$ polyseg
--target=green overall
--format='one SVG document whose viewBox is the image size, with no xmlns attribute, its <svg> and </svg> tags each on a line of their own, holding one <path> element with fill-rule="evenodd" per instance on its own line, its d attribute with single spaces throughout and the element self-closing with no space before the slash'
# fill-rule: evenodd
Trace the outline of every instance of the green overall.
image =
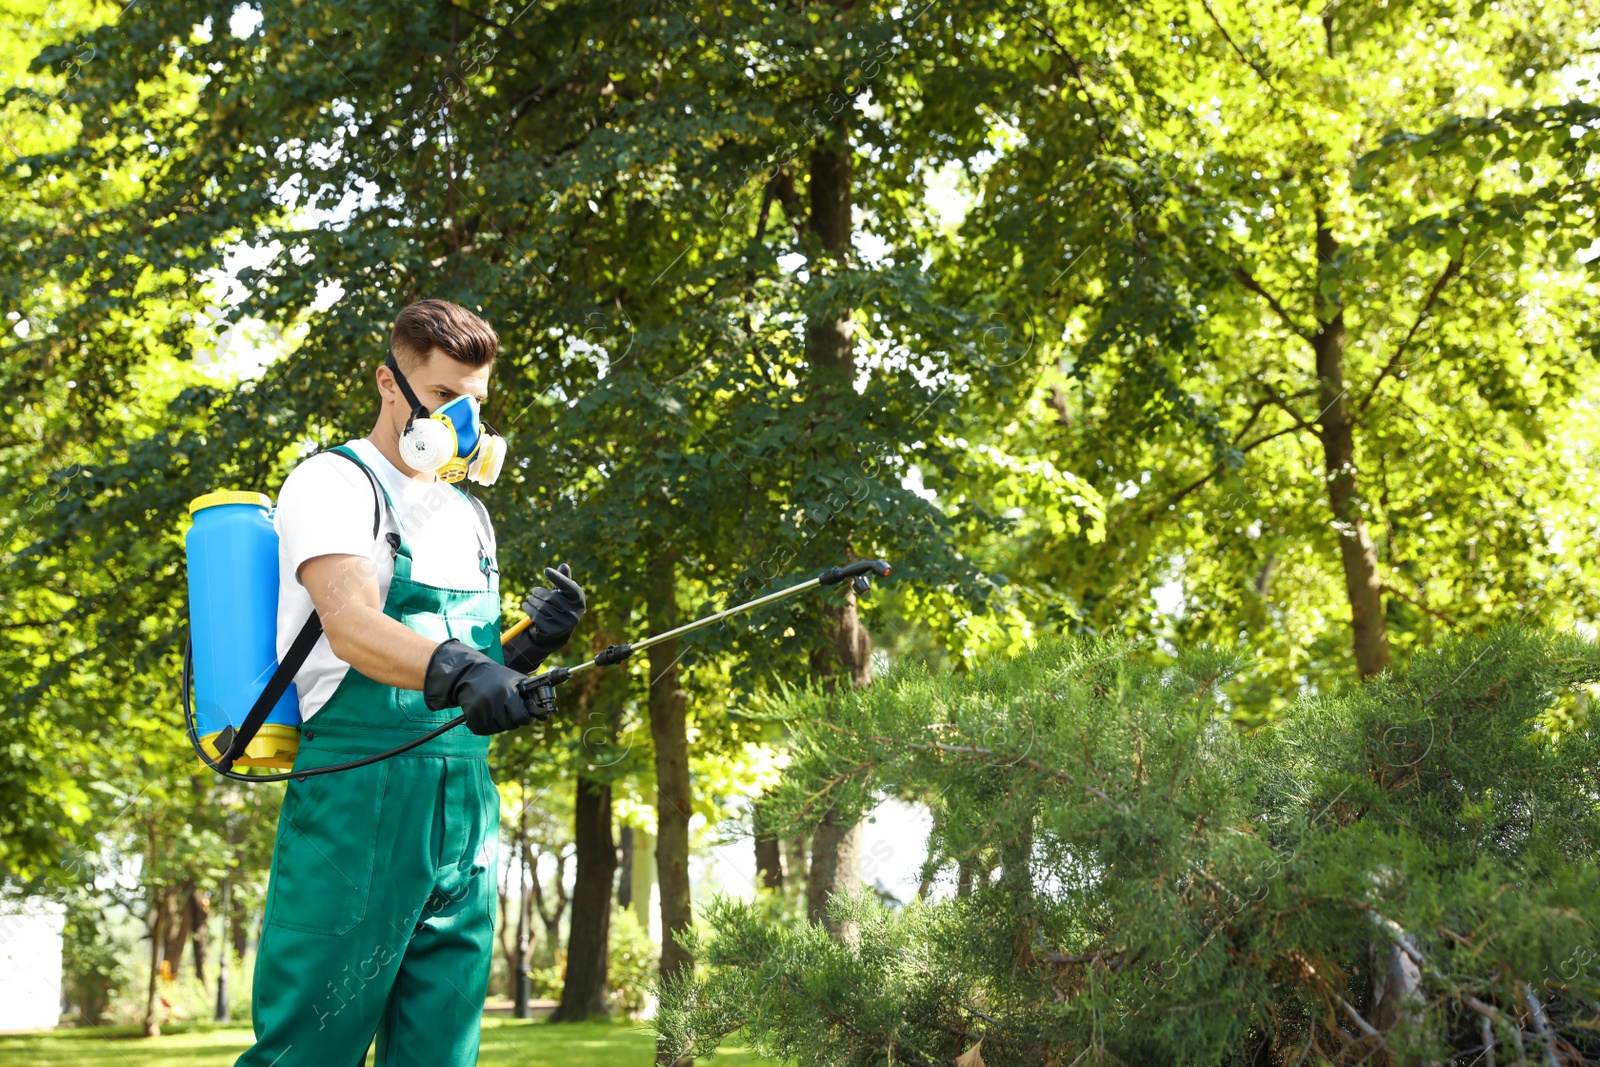
<svg viewBox="0 0 1600 1067">
<path fill-rule="evenodd" d="M 488 740 L 461 727 L 402 755 L 350 771 L 289 782 L 281 810 L 254 978 L 253 1017 L 256 1041 L 235 1067 L 357 1067 L 376 1035 L 377 1066 L 460 1067 L 476 1064 L 495 922 L 499 797 L 487 769 Z M 352 668 L 304 730 L 294 769 L 322 766 L 392 748 L 454 717 L 460 709 L 429 710 L 422 693 L 379 684 Z M 401 534 L 383 613 L 436 641 L 454 637 L 501 662 L 497 573 L 484 555 L 485 587 L 461 591 L 413 582 L 411 548 Z"/>
</svg>

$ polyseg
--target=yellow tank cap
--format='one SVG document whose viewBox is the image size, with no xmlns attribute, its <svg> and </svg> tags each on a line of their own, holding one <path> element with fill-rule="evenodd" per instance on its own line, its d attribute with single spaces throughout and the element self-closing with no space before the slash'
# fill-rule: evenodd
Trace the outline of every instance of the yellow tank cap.
<svg viewBox="0 0 1600 1067">
<path fill-rule="evenodd" d="M 236 761 L 235 768 L 246 774 L 269 770 L 285 770 L 292 769 L 300 741 L 300 731 L 298 727 L 265 722 L 247 747 L 245 754 Z M 214 760 L 221 759 L 221 752 L 217 744 L 221 732 L 200 738 L 202 749 Z"/>
<path fill-rule="evenodd" d="M 254 491 L 215 491 L 195 498 L 188 507 L 191 516 L 200 510 L 216 506 L 238 504 L 252 504 L 271 510 L 271 499 L 265 494 Z"/>
</svg>

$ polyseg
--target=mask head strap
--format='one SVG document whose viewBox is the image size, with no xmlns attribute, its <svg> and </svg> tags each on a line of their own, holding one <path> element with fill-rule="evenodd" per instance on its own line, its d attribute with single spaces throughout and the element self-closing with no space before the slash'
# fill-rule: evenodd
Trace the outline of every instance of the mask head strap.
<svg viewBox="0 0 1600 1067">
<path fill-rule="evenodd" d="M 390 369 L 402 393 L 403 398 L 411 406 L 411 414 L 408 418 L 407 429 L 411 427 L 417 417 L 427 417 L 429 413 L 428 409 L 422 404 L 399 367 L 392 353 L 386 354 L 384 365 Z"/>
</svg>

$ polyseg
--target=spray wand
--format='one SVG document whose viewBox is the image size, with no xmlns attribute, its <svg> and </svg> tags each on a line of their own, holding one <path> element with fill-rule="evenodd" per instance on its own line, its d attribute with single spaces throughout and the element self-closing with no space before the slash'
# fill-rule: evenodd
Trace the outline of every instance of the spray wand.
<svg viewBox="0 0 1600 1067">
<path fill-rule="evenodd" d="M 546 721 L 556 709 L 555 687 L 582 672 L 623 663 L 634 654 L 659 643 L 709 627 L 727 619 L 822 586 L 835 585 L 848 580 L 859 595 L 870 590 L 870 574 L 887 577 L 891 566 L 884 560 L 864 560 L 829 569 L 814 578 L 746 602 L 639 641 L 609 646 L 587 661 L 572 667 L 557 667 L 526 678 L 517 689 L 532 706 L 536 720 Z M 350 770 L 403 754 L 465 723 L 463 714 L 393 749 L 334 765 L 262 775 L 243 774 L 211 759 L 197 742 L 189 689 L 189 650 L 186 646 L 181 693 L 191 742 L 204 763 L 218 774 L 241 782 L 262 783 L 299 779 Z M 502 645 L 525 630 L 533 621 L 527 617 L 502 634 Z"/>
<path fill-rule="evenodd" d="M 868 560 L 832 568 L 814 578 L 713 614 L 637 642 L 609 646 L 589 660 L 572 667 L 557 667 L 530 677 L 518 687 L 533 704 L 539 720 L 547 719 L 555 710 L 554 687 L 583 672 L 624 662 L 635 653 L 660 643 L 713 625 L 726 619 L 787 598 L 820 586 L 827 586 L 850 580 L 857 594 L 870 590 L 870 574 L 886 577 L 890 572 L 890 565 L 884 560 Z M 503 645 L 531 625 L 531 619 L 525 618 L 502 636 Z"/>
</svg>

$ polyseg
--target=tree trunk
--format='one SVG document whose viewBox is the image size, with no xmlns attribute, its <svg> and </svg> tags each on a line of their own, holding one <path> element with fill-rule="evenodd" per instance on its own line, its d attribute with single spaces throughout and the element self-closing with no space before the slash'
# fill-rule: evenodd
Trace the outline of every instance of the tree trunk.
<svg viewBox="0 0 1600 1067">
<path fill-rule="evenodd" d="M 1009 892 L 1019 908 L 1026 907 L 1032 898 L 1034 889 L 1032 878 L 1031 863 L 1034 841 L 1033 826 L 1034 814 L 1016 838 L 1001 842 L 999 847 L 1001 866 L 1000 885 Z"/>
<path fill-rule="evenodd" d="M 832 119 L 809 159 L 810 228 L 821 246 L 824 259 L 844 266 L 852 260 L 853 213 L 852 208 L 853 157 L 847 119 L 849 108 L 841 109 Z M 813 836 L 807 880 L 807 912 L 813 922 L 825 922 L 835 935 L 847 933 L 825 919 L 829 894 L 854 891 L 859 885 L 860 830 L 829 809 Z M 842 306 L 823 309 L 807 326 L 805 352 L 813 387 L 811 397 L 821 418 L 827 418 L 834 398 L 851 388 L 855 375 L 852 308 Z M 870 642 L 856 612 L 853 594 L 847 591 L 845 607 L 832 616 L 833 656 L 814 657 L 814 666 L 826 673 L 835 673 L 835 657 L 856 686 L 870 685 Z"/>
<path fill-rule="evenodd" d="M 778 838 L 759 829 L 761 821 L 760 804 L 758 800 L 752 812 L 752 820 L 756 829 L 754 838 L 755 858 L 758 884 L 764 888 L 782 891 L 784 884 L 784 870 L 782 862 L 780 843 Z"/>
<path fill-rule="evenodd" d="M 847 130 L 842 115 L 834 121 L 829 140 L 812 151 L 809 170 L 810 226 L 827 257 L 845 265 L 851 257 L 852 217 L 851 189 L 852 159 Z M 817 389 L 815 398 L 825 404 L 829 393 L 849 388 L 855 375 L 852 311 L 850 307 L 828 308 L 806 327 L 805 356 Z"/>
<path fill-rule="evenodd" d="M 861 843 L 861 828 L 859 822 L 840 822 L 835 809 L 829 808 L 812 836 L 812 856 L 807 883 L 807 916 L 812 923 L 822 923 L 834 936 L 843 936 L 849 933 L 847 926 L 830 918 L 827 913 L 829 898 L 836 894 L 847 894 L 856 891 L 860 884 L 859 870 Z"/>
<path fill-rule="evenodd" d="M 802 833 L 783 839 L 783 863 L 788 880 L 786 884 L 797 888 L 803 888 L 809 879 L 809 838 Z"/>
<path fill-rule="evenodd" d="M 166 913 L 163 918 L 162 958 L 166 966 L 165 973 L 176 979 L 180 973 L 183 956 L 188 947 L 192 928 L 193 911 L 191 904 L 194 892 L 194 887 L 190 884 L 181 887 L 167 898 Z"/>
<path fill-rule="evenodd" d="M 971 896 L 973 876 L 975 865 L 971 860 L 964 859 L 958 862 L 956 895 L 958 898 Z"/>
<path fill-rule="evenodd" d="M 205 956 L 210 910 L 210 901 L 209 894 L 196 891 L 191 891 L 188 901 L 191 934 L 190 938 L 195 976 L 202 986 L 206 985 Z"/>
<path fill-rule="evenodd" d="M 533 945 L 531 916 L 528 909 L 519 898 L 514 950 L 515 969 L 512 974 L 513 1017 L 521 1019 L 531 1018 L 531 977 L 529 972 L 530 956 Z M 526 899 L 526 887 L 524 883 L 523 892 Z"/>
<path fill-rule="evenodd" d="M 828 898 L 832 895 L 852 893 L 860 888 L 861 829 L 858 823 L 845 821 L 831 806 L 813 833 L 807 882 L 807 915 L 813 923 L 823 923 L 834 936 L 847 937 L 853 932 L 845 925 L 838 924 L 827 917 Z M 832 656 L 818 656 L 812 661 L 815 668 L 830 674 L 834 662 L 843 667 L 855 687 L 863 687 L 871 683 L 870 639 L 860 621 L 853 591 L 846 590 L 844 607 L 834 615 L 832 623 Z"/>
<path fill-rule="evenodd" d="M 243 960 L 247 954 L 249 945 L 249 932 L 251 924 L 251 910 L 245 907 L 235 907 L 229 923 L 229 934 L 233 955 Z"/>
<path fill-rule="evenodd" d="M 1423 989 L 1421 971 L 1413 956 L 1415 945 L 1409 935 L 1399 932 L 1393 942 L 1380 936 L 1369 945 L 1373 963 L 1371 1002 L 1369 1021 L 1377 1029 L 1386 1035 L 1400 1027 L 1414 1027 L 1423 1021 L 1428 999 Z M 1381 1046 L 1368 1061 L 1376 1067 L 1398 1067 L 1403 1063 L 1419 1063 L 1419 1067 L 1434 1067 L 1432 1061 L 1403 1060 Z"/>
<path fill-rule="evenodd" d="M 1339 543 L 1347 596 L 1351 609 L 1353 645 L 1358 672 L 1363 679 L 1379 674 L 1389 666 L 1390 662 L 1375 546 L 1362 510 L 1358 490 L 1353 437 L 1354 424 L 1344 378 L 1346 332 L 1342 307 L 1330 304 L 1331 314 L 1325 319 L 1319 314 L 1319 330 L 1311 337 L 1319 386 L 1319 434 L 1323 449 L 1329 499 Z M 1320 266 L 1327 270 L 1339 247 L 1320 209 L 1317 216 L 1317 254 Z"/>
<path fill-rule="evenodd" d="M 518 857 L 519 840 L 513 831 L 506 862 L 501 865 L 498 872 L 497 901 L 498 907 L 495 931 L 507 970 L 508 982 L 507 997 L 514 997 L 515 955 L 509 936 L 514 926 L 510 910 L 511 904 L 511 889 L 515 875 L 520 873 L 520 861 Z"/>
<path fill-rule="evenodd" d="M 617 861 L 612 831 L 612 789 L 609 782 L 599 782 L 580 776 L 577 782 L 575 814 L 576 867 L 564 984 L 560 1003 L 550 1020 L 554 1023 L 609 1016 L 607 978 L 609 923 Z"/>
<path fill-rule="evenodd" d="M 537 871 L 537 855 L 533 856 L 528 865 L 528 880 L 539 915 L 547 930 L 547 940 L 552 958 L 561 950 L 560 927 L 568 902 L 564 879 L 566 859 L 565 854 L 555 854 L 556 867 L 554 879 L 555 897 L 555 906 L 553 910 L 547 909 L 543 887 Z"/>
<path fill-rule="evenodd" d="M 163 942 L 166 927 L 169 890 L 159 890 L 150 904 L 150 921 L 149 936 L 151 947 L 150 963 L 143 1023 L 143 1036 L 148 1037 L 159 1037 L 161 1032 L 159 985 L 164 957 Z"/>
<path fill-rule="evenodd" d="M 634 864 L 630 891 L 631 905 L 636 911 L 641 924 L 647 930 L 653 930 L 655 921 L 659 918 L 658 914 L 652 914 L 652 891 L 656 884 L 655 840 L 653 834 L 643 828 L 634 828 L 634 851 L 636 859 Z"/>
<path fill-rule="evenodd" d="M 224 878 L 220 886 L 219 903 L 219 928 L 216 993 L 214 1021 L 227 1022 L 230 1018 L 229 991 L 229 978 L 231 966 L 228 932 L 232 909 L 231 894 L 231 879 Z"/>
<path fill-rule="evenodd" d="M 617 852 L 618 858 L 618 866 L 616 896 L 617 908 L 624 909 L 631 907 L 633 902 L 634 854 L 634 828 L 630 825 L 625 825 L 620 828 Z"/>
<path fill-rule="evenodd" d="M 692 812 L 686 725 L 687 694 L 678 683 L 679 642 L 674 638 L 648 648 L 650 680 L 648 702 L 658 788 L 657 801 L 658 822 L 656 848 L 662 940 L 659 975 L 664 983 L 691 969 L 694 959 L 676 939 L 692 922 L 689 875 L 689 823 Z M 647 579 L 646 609 L 651 631 L 658 633 L 677 627 L 678 612 L 675 596 L 675 563 L 669 555 L 657 555 L 650 561 Z M 658 1050 L 658 1062 L 669 1063 L 673 1060 Z"/>
<path fill-rule="evenodd" d="M 531 981 L 529 973 L 530 954 L 532 945 L 532 897 L 529 884 L 530 851 L 527 830 L 527 789 L 525 783 L 520 794 L 522 801 L 519 812 L 516 857 L 517 914 L 513 949 L 511 959 L 511 986 L 514 1018 L 530 1019 Z"/>
</svg>

